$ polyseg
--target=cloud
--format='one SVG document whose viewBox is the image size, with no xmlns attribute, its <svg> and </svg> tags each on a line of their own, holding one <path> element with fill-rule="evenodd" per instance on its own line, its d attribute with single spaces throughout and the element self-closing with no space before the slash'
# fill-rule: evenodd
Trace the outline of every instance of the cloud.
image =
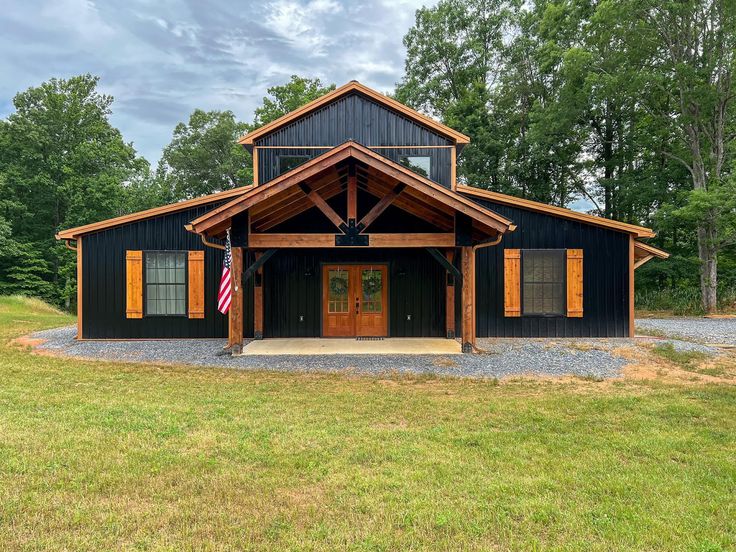
<svg viewBox="0 0 736 552">
<path fill-rule="evenodd" d="M 115 96 L 112 121 L 143 155 L 155 164 L 177 123 L 186 120 L 194 108 L 232 110 L 242 120 L 250 121 L 268 87 L 286 82 L 291 74 L 321 78 L 324 82 L 342 84 L 354 78 L 381 91 L 391 91 L 403 72 L 404 54 L 402 38 L 414 21 L 414 11 L 426 2 L 419 0 L 377 0 L 372 2 L 325 0 L 274 0 L 263 2 L 252 0 L 126 0 L 45 0 L 38 2 L 17 2 L 0 13 L 0 118 L 10 114 L 13 94 L 53 77 L 65 77 L 88 72 L 101 76 L 101 91 Z"/>
</svg>

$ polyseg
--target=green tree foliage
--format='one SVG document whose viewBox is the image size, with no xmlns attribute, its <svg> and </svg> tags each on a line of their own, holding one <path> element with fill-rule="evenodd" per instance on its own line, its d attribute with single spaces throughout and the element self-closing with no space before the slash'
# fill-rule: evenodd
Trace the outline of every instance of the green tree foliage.
<svg viewBox="0 0 736 552">
<path fill-rule="evenodd" d="M 335 89 L 335 84 L 323 85 L 319 78 L 311 79 L 292 75 L 289 81 L 283 85 L 274 86 L 267 89 L 269 96 L 263 98 L 263 104 L 256 108 L 253 123 L 248 130 L 252 130 L 269 123 L 278 118 Z"/>
<path fill-rule="evenodd" d="M 76 292 L 75 254 L 53 238 L 62 229 L 90 223 L 176 201 L 252 183 L 251 155 L 235 142 L 247 131 L 272 120 L 334 89 L 334 85 L 325 86 L 318 80 L 293 76 L 289 82 L 269 89 L 263 105 L 256 110 L 253 124 L 238 122 L 232 112 L 195 110 L 187 122 L 176 125 L 171 143 L 165 148 L 156 171 L 152 172 L 147 161 L 137 156 L 131 145 L 124 142 L 119 132 L 109 121 L 113 99 L 97 92 L 98 78 L 88 74 L 68 79 L 54 79 L 20 93 L 14 99 L 15 110 L 6 120 L 0 120 L 0 294 L 17 293 L 39 297 L 70 308 Z"/>
<path fill-rule="evenodd" d="M 125 184 L 136 172 L 147 170 L 147 163 L 136 156 L 132 146 L 124 142 L 118 130 L 111 126 L 108 120 L 112 98 L 97 92 L 98 77 L 84 75 L 67 79 L 54 79 L 15 95 L 13 102 L 15 110 L 0 126 L 0 172 L 3 176 L 4 201 L 0 207 L 4 212 L 3 241 L 6 253 L 14 252 L 17 256 L 9 264 L 7 255 L 0 261 L 4 288 L 63 302 L 70 286 L 60 279 L 74 261 L 74 254 L 55 243 L 54 234 L 60 229 L 120 215 L 124 204 Z"/>
<path fill-rule="evenodd" d="M 162 202 L 168 202 L 195 197 L 250 184 L 252 180 L 252 158 L 236 140 L 247 131 L 247 125 L 237 121 L 232 111 L 205 111 L 198 109 L 191 114 L 187 123 L 180 123 L 175 127 L 171 143 L 165 147 L 157 169 Z"/>
<path fill-rule="evenodd" d="M 191 114 L 188 123 L 180 123 L 175 127 L 172 141 L 165 147 L 154 178 L 135 182 L 144 197 L 157 198 L 160 205 L 249 184 L 253 181 L 252 166 L 252 157 L 236 140 L 242 135 L 300 107 L 334 89 L 335 85 L 323 86 L 319 79 L 311 79 L 292 76 L 289 82 L 268 89 L 269 96 L 263 98 L 263 104 L 255 110 L 253 123 L 238 122 L 231 111 L 205 111 L 197 109 Z"/>
<path fill-rule="evenodd" d="M 418 9 L 414 26 L 403 39 L 407 49 L 405 76 L 397 87 L 397 98 L 472 136 L 459 161 L 458 178 L 466 183 L 564 206 L 581 197 L 587 201 L 594 214 L 656 227 L 659 242 L 675 254 L 669 262 L 653 264 L 640 272 L 643 287 L 698 286 L 696 266 L 701 266 L 700 284 L 704 310 L 712 311 L 716 304 L 717 274 L 728 276 L 726 267 L 734 267 L 734 186 L 734 56 L 736 52 L 736 3 L 728 0 L 684 0 L 676 3 L 653 0 L 534 0 L 527 2 L 492 0 L 441 0 L 435 7 Z M 717 270 L 718 259 L 724 259 L 724 271 Z"/>
</svg>

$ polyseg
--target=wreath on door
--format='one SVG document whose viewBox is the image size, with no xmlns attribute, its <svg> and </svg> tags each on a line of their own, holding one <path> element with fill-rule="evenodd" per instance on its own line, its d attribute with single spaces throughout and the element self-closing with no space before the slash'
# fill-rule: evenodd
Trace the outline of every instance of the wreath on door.
<svg viewBox="0 0 736 552">
<path fill-rule="evenodd" d="M 330 292 L 333 297 L 340 297 L 348 294 L 348 282 L 346 278 L 330 278 Z"/>
<path fill-rule="evenodd" d="M 368 277 L 363 280 L 362 285 L 364 293 L 367 297 L 371 297 L 375 294 L 380 293 L 382 289 L 382 282 L 381 271 L 377 270 L 368 271 Z"/>
</svg>

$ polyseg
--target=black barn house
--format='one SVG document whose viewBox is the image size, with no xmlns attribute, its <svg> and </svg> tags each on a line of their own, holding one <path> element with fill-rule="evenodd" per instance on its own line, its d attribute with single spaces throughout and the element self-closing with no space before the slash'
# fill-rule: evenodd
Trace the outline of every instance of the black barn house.
<svg viewBox="0 0 736 552">
<path fill-rule="evenodd" d="M 652 230 L 464 185 L 456 182 L 456 161 L 470 138 L 354 81 L 241 138 L 238 142 L 253 153 L 255 182 L 251 185 L 60 232 L 56 235 L 78 251 L 78 339 L 209 338 L 226 336 L 237 351 L 245 338 L 392 336 L 460 338 L 464 350 L 472 351 L 477 337 L 620 337 L 633 335 L 634 269 L 654 257 L 667 258 L 667 254 L 639 240 L 654 237 Z M 223 241 L 229 229 L 233 248 L 233 304 L 227 317 L 217 313 L 217 294 L 223 257 Z"/>
</svg>

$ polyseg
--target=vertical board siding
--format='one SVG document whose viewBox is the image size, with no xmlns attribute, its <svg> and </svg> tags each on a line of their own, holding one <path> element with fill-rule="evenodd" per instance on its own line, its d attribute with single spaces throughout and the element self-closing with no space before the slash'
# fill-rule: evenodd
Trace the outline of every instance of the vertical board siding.
<svg viewBox="0 0 736 552">
<path fill-rule="evenodd" d="M 627 337 L 629 332 L 628 311 L 628 234 L 612 230 L 476 198 L 470 198 L 514 222 L 518 226 L 515 231 L 506 234 L 499 245 L 477 250 L 476 264 L 476 299 L 477 333 L 479 337 Z M 582 249 L 584 257 L 583 270 L 583 317 L 504 317 L 504 250 L 508 249 Z"/>
<path fill-rule="evenodd" d="M 308 250 L 281 250 L 264 265 L 264 337 L 319 337 L 321 333 L 322 264 L 356 263 L 369 264 L 373 262 L 388 265 L 388 279 L 389 337 L 440 337 L 445 335 L 445 270 L 424 250 L 411 249 L 365 250 L 352 249 L 340 250 Z"/>
<path fill-rule="evenodd" d="M 377 153 L 397 162 L 400 156 L 427 156 L 431 158 L 430 178 L 446 187 L 451 187 L 451 169 L 452 153 L 450 148 L 423 148 L 420 146 L 445 146 L 453 144 L 450 140 L 390 109 L 358 93 L 354 93 L 338 99 L 276 131 L 256 141 L 255 146 L 335 146 L 351 139 L 366 146 L 417 146 L 412 148 L 392 149 L 374 149 Z M 259 152 L 258 181 L 262 184 L 278 176 L 278 155 L 303 155 L 312 158 L 324 153 L 326 149 L 282 149 L 260 148 Z"/>
<path fill-rule="evenodd" d="M 141 338 L 210 338 L 227 336 L 227 317 L 216 311 L 216 296 L 220 278 L 223 252 L 217 249 L 205 247 L 198 236 L 185 230 L 184 225 L 218 205 L 212 204 L 137 222 L 86 235 L 84 239 L 85 246 L 82 253 L 83 303 L 83 336 L 90 339 Z M 159 250 L 204 251 L 204 319 L 191 319 L 186 316 L 166 316 L 148 317 L 144 315 L 141 319 L 126 319 L 126 250 Z M 252 281 L 246 287 L 244 298 L 245 323 L 244 332 L 246 336 L 252 335 Z"/>
</svg>

